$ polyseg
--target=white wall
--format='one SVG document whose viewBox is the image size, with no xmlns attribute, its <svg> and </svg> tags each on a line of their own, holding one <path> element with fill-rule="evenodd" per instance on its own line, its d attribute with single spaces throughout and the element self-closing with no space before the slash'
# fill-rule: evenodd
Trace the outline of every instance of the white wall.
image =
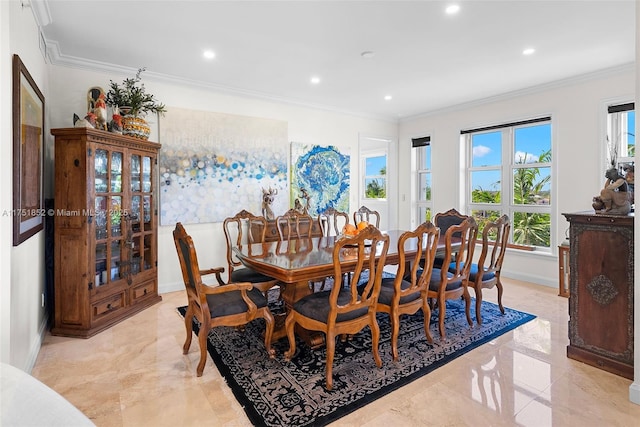
<svg viewBox="0 0 640 427">
<path fill-rule="evenodd" d="M 30 238 L 17 247 L 12 247 L 13 216 L 2 214 L 0 218 L 0 302 L 1 335 L 0 340 L 0 360 L 26 371 L 30 371 L 37 355 L 46 323 L 45 309 L 41 307 L 41 295 L 44 291 L 44 232 L 40 232 Z M 2 143 L 0 150 L 0 179 L 2 183 L 0 191 L 0 212 L 10 211 L 12 207 L 12 110 L 11 80 L 13 54 L 18 54 L 45 98 L 45 108 L 49 99 L 47 66 L 39 49 L 39 33 L 30 8 L 22 8 L 20 1 L 0 2 L 0 73 L 2 77 L 0 85 L 0 130 Z"/>
<path fill-rule="evenodd" d="M 640 308 L 640 287 L 637 279 L 640 279 L 640 262 L 634 263 L 634 333 L 634 382 L 630 385 L 629 392 L 629 397 L 632 402 L 640 405 Z M 640 1 L 636 0 L 636 64 L 640 58 L 640 22 Z M 636 84 L 635 99 L 636 106 L 640 104 L 640 75 L 636 73 L 635 80 Z M 634 219 L 634 241 L 640 241 L 640 219 Z M 634 245 L 634 258 L 640 259 L 640 245 Z M 640 129 L 640 124 L 636 121 L 635 136 Z M 638 158 L 640 154 L 636 153 L 635 163 L 638 163 Z"/>
<path fill-rule="evenodd" d="M 256 99 L 217 93 L 197 88 L 150 80 L 145 78 L 145 87 L 169 108 L 173 107 L 282 120 L 288 122 L 288 140 L 310 144 L 331 145 L 351 148 L 351 165 L 353 178 L 359 176 L 357 151 L 359 134 L 375 135 L 395 140 L 397 136 L 397 123 L 383 121 Z M 75 112 L 81 116 L 86 109 L 86 91 L 94 85 L 107 89 L 109 80 L 119 81 L 126 76 L 99 73 L 59 66 L 53 66 L 51 70 L 51 128 L 72 126 L 72 117 Z M 185 224 L 185 228 L 193 236 L 202 268 L 226 265 L 226 248 L 221 223 L 208 224 Z M 159 289 L 161 293 L 184 288 L 172 236 L 173 226 L 162 226 L 159 231 L 159 251 L 158 255 Z M 357 202 L 357 179 L 353 179 L 350 195 L 351 210 L 355 209 Z M 256 197 L 260 198 L 262 194 L 261 188 L 256 188 Z M 162 127 L 162 118 L 158 123 Z M 238 211 L 245 207 L 238 206 Z"/>
<path fill-rule="evenodd" d="M 506 256 L 503 275 L 553 287 L 558 287 L 557 244 L 563 241 L 569 224 L 561 213 L 591 209 L 591 198 L 598 193 L 604 181 L 605 159 L 606 105 L 613 101 L 633 101 L 635 93 L 635 75 L 633 67 L 629 66 L 563 82 L 559 82 L 545 89 L 523 92 L 455 108 L 450 111 L 403 120 L 399 129 L 399 164 L 411 165 L 411 137 L 430 135 L 432 147 L 432 177 L 434 212 L 445 211 L 452 207 L 461 209 L 460 172 L 460 130 L 497 124 L 548 115 L 552 117 L 553 156 L 554 160 L 553 181 L 552 244 L 555 254 L 525 253 L 510 249 Z M 399 224 L 401 228 L 415 227 L 415 213 L 408 196 L 405 202 L 399 201 Z M 415 174 L 400 174 L 399 188 L 410 189 Z"/>
</svg>

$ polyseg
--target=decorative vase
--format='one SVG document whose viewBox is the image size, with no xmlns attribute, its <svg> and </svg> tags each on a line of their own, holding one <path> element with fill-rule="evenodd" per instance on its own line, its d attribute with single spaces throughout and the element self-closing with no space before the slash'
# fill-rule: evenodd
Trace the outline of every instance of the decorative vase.
<svg viewBox="0 0 640 427">
<path fill-rule="evenodd" d="M 150 128 L 146 121 L 141 117 L 128 114 L 122 117 L 122 134 L 135 137 L 144 140 L 148 140 L 150 133 Z"/>
</svg>

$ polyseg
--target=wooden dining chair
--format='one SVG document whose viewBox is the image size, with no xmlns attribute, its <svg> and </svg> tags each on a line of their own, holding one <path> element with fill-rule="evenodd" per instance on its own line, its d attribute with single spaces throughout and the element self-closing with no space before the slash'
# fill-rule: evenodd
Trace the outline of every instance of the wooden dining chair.
<svg viewBox="0 0 640 427">
<path fill-rule="evenodd" d="M 450 226 L 444 235 L 445 243 L 444 260 L 451 260 L 450 264 L 445 264 L 438 268 L 434 265 L 430 279 L 428 297 L 436 301 L 439 314 L 439 331 L 442 338 L 447 337 L 444 325 L 446 310 L 446 300 L 463 297 L 465 301 L 465 311 L 469 325 L 473 325 L 470 314 L 470 296 L 468 290 L 468 279 L 473 257 L 478 227 L 473 217 L 467 217 L 462 223 Z"/>
<path fill-rule="evenodd" d="M 297 324 L 308 330 L 324 332 L 326 339 L 326 389 L 331 390 L 333 386 L 332 369 L 337 337 L 344 334 L 355 334 L 369 325 L 372 336 L 372 350 L 376 366 L 380 368 L 382 364 L 378 349 L 380 333 L 376 317 L 376 306 L 381 284 L 382 274 L 389 245 L 389 235 L 383 235 L 377 228 L 370 225 L 353 238 L 343 238 L 336 241 L 332 252 L 335 283 L 331 290 L 313 293 L 305 296 L 294 303 L 286 319 L 285 325 L 290 347 L 285 354 L 285 360 L 291 360 L 297 350 L 294 331 Z M 343 272 L 353 271 L 353 283 L 357 283 L 365 269 L 370 271 L 368 280 L 358 288 L 354 285 L 348 288 L 342 287 Z"/>
<path fill-rule="evenodd" d="M 250 282 L 262 292 L 266 292 L 271 288 L 278 284 L 277 280 L 269 276 L 267 276 L 243 265 L 233 250 L 233 246 L 240 246 L 255 243 L 260 243 L 264 242 L 267 228 L 267 220 L 261 216 L 256 216 L 246 210 L 242 210 L 232 217 L 226 218 L 223 223 L 223 229 L 225 236 L 227 246 L 228 282 Z"/>
<path fill-rule="evenodd" d="M 377 311 L 386 313 L 390 316 L 392 332 L 391 339 L 393 360 L 398 361 L 398 340 L 400 325 L 400 316 L 404 314 L 412 315 L 422 308 L 424 319 L 424 330 L 428 342 L 434 342 L 429 331 L 431 312 L 428 300 L 428 291 L 434 259 L 437 250 L 439 235 L 439 229 L 430 222 L 425 222 L 412 231 L 407 231 L 401 234 L 398 241 L 398 267 L 395 278 L 383 278 L 377 304 Z M 414 255 L 408 256 L 404 253 L 416 250 Z"/>
<path fill-rule="evenodd" d="M 441 234 L 445 234 L 449 227 L 462 223 L 466 219 L 470 216 L 461 213 L 457 210 L 454 207 L 445 212 L 438 212 L 434 217 L 434 225 L 440 229 Z"/>
<path fill-rule="evenodd" d="M 481 306 L 483 289 L 489 289 L 497 286 L 498 294 L 498 302 L 501 313 L 504 314 L 505 312 L 502 302 L 503 286 L 500 279 L 501 271 L 508 243 L 510 230 L 510 224 L 509 217 L 505 214 L 493 222 L 489 221 L 485 223 L 482 233 L 482 251 L 477 262 L 472 264 L 467 281 L 468 287 L 474 288 L 476 299 L 476 319 L 478 324 L 482 324 Z"/>
<path fill-rule="evenodd" d="M 375 225 L 376 229 L 380 227 L 380 214 L 378 211 L 372 210 L 365 206 L 361 206 L 358 210 L 354 212 L 353 217 L 354 221 L 354 225 L 356 225 L 362 221 L 365 221 L 371 224 Z M 375 223 L 373 222 L 375 219 Z"/>
<path fill-rule="evenodd" d="M 194 315 L 200 323 L 198 338 L 200 349 L 200 360 L 196 370 L 198 377 L 202 376 L 207 357 L 207 340 L 209 331 L 213 328 L 219 326 L 240 326 L 245 325 L 257 318 L 264 318 L 266 325 L 264 344 L 270 358 L 275 358 L 275 352 L 271 346 L 271 340 L 274 328 L 274 318 L 267 305 L 267 300 L 263 294 L 250 283 L 231 283 L 213 287 L 203 284 L 202 275 L 213 274 L 217 276 L 225 269 L 219 268 L 200 270 L 194 245 L 192 239 L 186 232 L 181 223 L 177 223 L 173 233 L 174 241 L 180 264 L 187 295 L 188 304 L 185 316 L 186 338 L 183 348 L 183 353 L 187 354 L 191 344 L 193 328 L 192 322 Z"/>
<path fill-rule="evenodd" d="M 434 217 L 434 222 L 435 226 L 439 228 L 441 235 L 445 235 L 446 231 L 453 225 L 458 225 L 470 216 L 463 214 L 453 208 L 447 211 L 443 212 L 438 212 Z M 440 268 L 444 263 L 444 256 L 440 255 L 435 257 L 434 266 Z"/>
<path fill-rule="evenodd" d="M 333 207 L 329 207 L 318 215 L 319 226 L 323 236 L 337 236 L 341 234 L 343 229 L 346 224 L 349 224 L 349 213 L 338 211 Z"/>
<path fill-rule="evenodd" d="M 314 220 L 309 214 L 301 213 L 294 209 L 290 209 L 282 215 L 276 217 L 276 228 L 277 226 L 279 240 L 303 239 L 304 238 L 310 239 L 312 237 Z"/>
<path fill-rule="evenodd" d="M 322 233 L 322 236 L 340 236 L 346 224 L 349 224 L 349 213 L 339 211 L 333 207 L 329 207 L 318 215 L 318 224 Z M 327 279 L 323 279 L 320 283 L 320 287 L 319 290 L 325 290 Z M 349 276 L 346 272 L 345 280 L 345 284 L 349 285 Z"/>
</svg>

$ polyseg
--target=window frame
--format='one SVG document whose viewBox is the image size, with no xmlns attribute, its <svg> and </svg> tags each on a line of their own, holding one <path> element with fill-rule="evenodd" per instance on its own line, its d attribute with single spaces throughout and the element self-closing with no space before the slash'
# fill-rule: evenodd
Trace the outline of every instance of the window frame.
<svg viewBox="0 0 640 427">
<path fill-rule="evenodd" d="M 412 149 L 414 150 L 416 162 L 416 174 L 415 189 L 416 193 L 414 198 L 415 202 L 415 212 L 419 224 L 433 219 L 433 175 L 431 161 L 432 163 L 433 156 L 430 136 L 412 139 Z M 428 177 L 428 182 L 431 191 L 429 199 L 422 199 L 422 177 Z M 429 163 L 427 166 L 427 159 L 429 159 Z M 428 150 L 432 153 L 427 154 Z"/>
<path fill-rule="evenodd" d="M 606 133 L 607 137 L 606 151 L 607 155 L 607 166 L 611 160 L 611 144 L 617 140 L 619 145 L 617 153 L 616 166 L 622 163 L 627 163 L 634 164 L 635 153 L 629 153 L 629 135 L 633 136 L 633 144 L 635 150 L 635 129 L 629 127 L 629 114 L 633 113 L 635 122 L 635 102 L 629 102 L 627 103 L 618 103 L 607 106 L 607 112 L 606 123 L 607 129 Z M 621 135 L 617 138 L 615 135 Z"/>
<path fill-rule="evenodd" d="M 388 198 L 388 184 L 389 182 L 388 175 L 376 174 L 378 175 L 367 175 L 367 159 L 372 158 L 385 157 L 385 170 L 388 170 L 389 157 L 387 151 L 374 151 L 361 155 L 362 167 L 363 172 L 362 177 L 361 186 L 362 190 L 361 197 L 364 200 L 368 200 L 377 201 L 375 200 L 386 201 Z M 373 198 L 367 196 L 367 180 L 369 179 L 383 180 L 384 184 L 385 198 Z"/>
<path fill-rule="evenodd" d="M 555 240 L 554 233 L 555 226 L 554 211 L 554 179 L 553 121 L 551 116 L 545 116 L 539 118 L 470 130 L 462 131 L 461 135 L 466 152 L 465 189 L 465 204 L 468 215 L 478 211 L 494 211 L 501 215 L 506 213 L 512 223 L 509 239 L 509 248 L 538 251 L 544 253 L 553 253 Z M 550 126 L 550 135 L 549 148 L 551 152 L 551 161 L 547 162 L 521 163 L 516 163 L 515 157 L 516 149 L 516 142 L 515 138 L 517 129 L 547 124 Z M 548 204 L 514 204 L 514 179 L 516 169 L 548 168 L 550 177 L 548 184 L 550 197 Z M 516 213 L 545 214 L 549 216 L 549 246 L 531 246 L 514 243 L 514 233 L 517 229 L 513 224 Z M 501 165 L 473 166 L 473 135 L 490 133 L 500 131 Z M 473 190 L 472 173 L 480 171 L 493 171 L 500 170 L 500 203 L 473 202 Z"/>
</svg>

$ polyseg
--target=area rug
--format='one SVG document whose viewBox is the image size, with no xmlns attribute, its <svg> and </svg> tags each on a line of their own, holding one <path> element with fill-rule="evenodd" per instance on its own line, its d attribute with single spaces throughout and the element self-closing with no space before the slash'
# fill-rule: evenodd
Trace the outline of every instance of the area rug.
<svg viewBox="0 0 640 427">
<path fill-rule="evenodd" d="M 449 300 L 446 309 L 446 321 L 447 339 L 441 340 L 437 328 L 437 309 L 431 320 L 431 332 L 435 342 L 429 345 L 424 335 L 422 312 L 401 318 L 399 345 L 400 361 L 394 363 L 391 356 L 389 316 L 381 313 L 377 315 L 381 333 L 380 352 L 383 362 L 381 370 L 376 367 L 371 350 L 371 335 L 368 327 L 345 342 L 337 341 L 333 370 L 334 380 L 332 392 L 325 389 L 325 367 L 326 353 L 325 349 L 313 350 L 301 342 L 297 342 L 297 352 L 290 362 L 284 361 L 284 352 L 289 348 L 286 338 L 273 344 L 278 356 L 274 360 L 268 358 L 263 344 L 264 320 L 259 318 L 242 330 L 229 327 L 217 327 L 209 333 L 208 352 L 253 424 L 263 426 L 324 426 L 419 378 L 475 348 L 535 318 L 533 315 L 507 308 L 502 316 L 497 305 L 483 301 L 483 325 L 467 326 L 463 300 Z M 198 322 L 194 317 L 194 332 L 199 331 Z M 181 307 L 177 309 L 183 317 L 187 307 Z M 475 318 L 474 308 L 471 315 Z"/>
</svg>

